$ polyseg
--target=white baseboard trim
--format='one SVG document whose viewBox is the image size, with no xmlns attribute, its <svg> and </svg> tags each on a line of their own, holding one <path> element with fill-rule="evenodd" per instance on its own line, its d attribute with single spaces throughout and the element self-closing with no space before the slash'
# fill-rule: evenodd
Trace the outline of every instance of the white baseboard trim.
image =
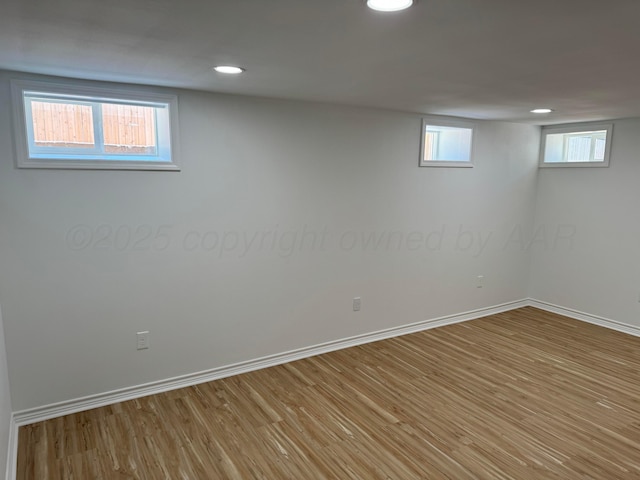
<svg viewBox="0 0 640 480">
<path fill-rule="evenodd" d="M 15 419 L 15 415 L 13 413 L 10 420 L 10 427 L 7 452 L 6 480 L 15 480 L 17 476 L 17 466 L 18 444 L 18 426 Z"/>
<path fill-rule="evenodd" d="M 583 312 L 534 299 L 529 299 L 529 306 L 530 306 L 578 320 L 597 325 L 610 329 L 640 337 L 640 328 L 636 326 L 631 325 Z"/>
<path fill-rule="evenodd" d="M 333 351 L 438 327 L 467 321 L 528 306 L 530 302 L 526 299 L 436 318 L 399 327 L 395 327 L 379 331 L 268 356 L 248 361 L 141 385 L 121 389 L 30 409 L 14 412 L 15 423 L 20 426 L 133 399 L 186 387 L 273 366 Z"/>
</svg>

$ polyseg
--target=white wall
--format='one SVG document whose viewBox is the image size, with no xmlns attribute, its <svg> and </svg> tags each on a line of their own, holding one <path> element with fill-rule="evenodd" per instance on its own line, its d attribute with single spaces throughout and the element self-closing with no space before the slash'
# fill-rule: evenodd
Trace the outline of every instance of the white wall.
<svg viewBox="0 0 640 480">
<path fill-rule="evenodd" d="M 530 297 L 535 299 L 640 327 L 640 215 L 638 211 L 640 204 L 640 118 L 614 121 L 610 168 L 567 168 L 539 169 L 536 222 L 538 227 L 565 224 L 567 233 L 574 229 L 573 241 L 561 240 L 554 247 L 550 233 L 548 245 L 538 241 L 533 247 Z"/>
<path fill-rule="evenodd" d="M 508 242 L 513 232 L 532 225 L 539 132 L 538 127 L 503 123 L 479 122 L 474 169 L 417 168 L 421 119 L 414 114 L 179 91 L 183 172 L 151 172 L 19 170 L 13 164 L 8 106 L 10 73 L 0 77 L 0 297 L 3 306 L 14 410 L 20 410 L 216 367 L 367 332 L 522 299 L 527 297 L 529 253 Z M 236 232 L 241 240 L 240 247 L 223 252 L 194 244 L 208 232 Z M 395 231 L 390 248 L 353 246 L 351 232 L 382 234 Z M 152 349 L 139 352 L 135 349 L 135 331 L 151 330 Z M 100 243 L 101 234 L 120 229 L 120 243 L 116 246 L 112 235 Z M 351 300 L 362 296 L 362 312 L 351 312 Z M 245 256 L 242 236 L 257 238 Z M 160 236 L 157 243 L 143 240 L 148 228 Z M 476 289 L 476 275 L 485 275 L 485 287 Z M 298 243 L 295 252 L 288 248 L 296 231 Z M 83 232 L 94 238 L 88 246 L 82 240 Z M 230 233 L 225 240 L 230 247 L 235 237 Z M 128 231 L 134 234 L 133 242 L 125 241 Z"/>
<path fill-rule="evenodd" d="M 0 472 L 5 472 L 8 460 L 7 456 L 8 448 L 8 444 L 10 437 L 10 428 L 12 412 L 6 357 L 3 323 L 2 318 L 2 312 L 0 308 Z"/>
</svg>

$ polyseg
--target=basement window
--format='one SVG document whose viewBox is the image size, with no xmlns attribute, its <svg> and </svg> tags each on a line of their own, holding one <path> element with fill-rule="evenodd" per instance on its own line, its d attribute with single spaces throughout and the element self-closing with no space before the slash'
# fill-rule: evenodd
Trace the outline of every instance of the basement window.
<svg viewBox="0 0 640 480">
<path fill-rule="evenodd" d="M 611 140 L 613 124 L 578 124 L 572 125 L 545 127 L 542 130 L 540 167 L 607 167 L 609 163 Z"/>
<path fill-rule="evenodd" d="M 54 84 L 46 82 L 12 81 L 17 151 L 17 167 L 23 168 L 114 169 L 139 170 L 179 170 L 175 153 L 177 141 L 176 131 L 177 97 L 172 95 L 159 94 L 126 89 L 117 89 L 71 84 Z"/>
<path fill-rule="evenodd" d="M 420 156 L 420 166 L 449 167 L 472 167 L 472 148 L 474 123 L 460 120 L 449 120 L 430 118 L 423 118 L 422 125 Z"/>
</svg>

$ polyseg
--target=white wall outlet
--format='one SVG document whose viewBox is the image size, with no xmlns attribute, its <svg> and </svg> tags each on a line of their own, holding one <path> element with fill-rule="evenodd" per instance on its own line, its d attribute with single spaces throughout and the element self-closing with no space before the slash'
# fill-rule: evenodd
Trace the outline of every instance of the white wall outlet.
<svg viewBox="0 0 640 480">
<path fill-rule="evenodd" d="M 359 297 L 355 297 L 353 300 L 353 312 L 360 311 L 361 307 L 361 298 Z"/>
<path fill-rule="evenodd" d="M 150 332 L 148 331 L 144 331 L 140 332 L 137 332 L 136 336 L 137 340 L 137 350 L 142 350 L 151 348 L 150 347 Z"/>
<path fill-rule="evenodd" d="M 484 276 L 482 275 L 478 275 L 477 278 L 476 287 L 479 288 L 483 288 L 484 284 Z"/>
</svg>

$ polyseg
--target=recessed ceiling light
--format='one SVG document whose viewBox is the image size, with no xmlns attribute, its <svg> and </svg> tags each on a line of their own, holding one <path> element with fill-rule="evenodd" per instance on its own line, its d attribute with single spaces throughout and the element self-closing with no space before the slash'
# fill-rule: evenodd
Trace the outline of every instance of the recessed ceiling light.
<svg viewBox="0 0 640 480">
<path fill-rule="evenodd" d="M 545 114 L 553 112 L 553 110 L 549 108 L 538 108 L 530 111 L 531 113 L 540 114 Z"/>
<path fill-rule="evenodd" d="M 392 12 L 402 10 L 408 8 L 413 4 L 413 0 L 367 0 L 367 6 L 374 10 L 386 12 Z"/>
<path fill-rule="evenodd" d="M 242 73 L 246 70 L 245 69 L 240 67 L 234 66 L 224 65 L 220 65 L 213 68 L 216 72 L 226 74 L 231 74 L 233 75 Z"/>
</svg>

